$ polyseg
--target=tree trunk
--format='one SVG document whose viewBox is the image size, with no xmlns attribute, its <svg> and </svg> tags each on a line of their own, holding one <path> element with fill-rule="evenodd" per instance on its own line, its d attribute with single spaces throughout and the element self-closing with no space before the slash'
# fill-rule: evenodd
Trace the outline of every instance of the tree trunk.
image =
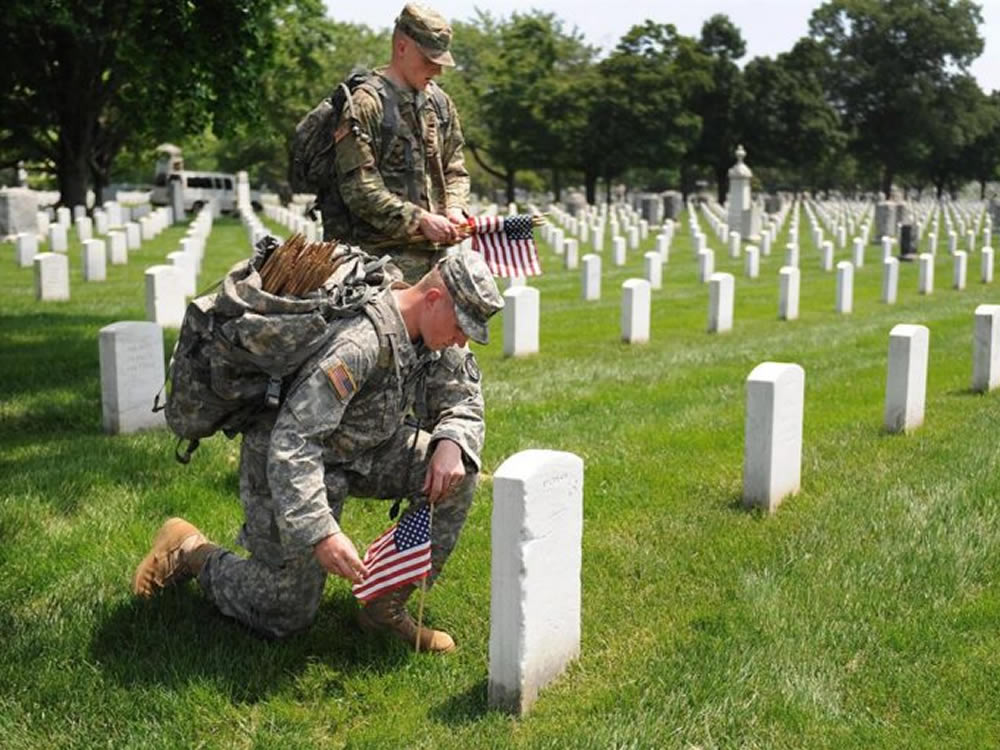
<svg viewBox="0 0 1000 750">
<path fill-rule="evenodd" d="M 596 193 L 598 176 L 595 172 L 589 171 L 585 171 L 584 175 L 585 179 L 586 200 L 589 205 L 596 205 Z"/>
<path fill-rule="evenodd" d="M 728 191 L 728 168 L 724 166 L 717 166 L 714 171 L 717 184 L 718 203 L 723 204 L 725 200 Z"/>
<path fill-rule="evenodd" d="M 57 166 L 58 183 L 60 194 L 60 205 L 71 208 L 77 205 L 86 205 L 87 191 L 89 184 L 90 170 L 86 154 L 68 154 L 66 148 L 61 149 L 62 155 Z"/>
<path fill-rule="evenodd" d="M 552 173 L 552 188 L 555 202 L 559 202 L 561 199 L 561 170 L 558 168 L 553 168 Z"/>
<path fill-rule="evenodd" d="M 979 180 L 980 186 L 980 200 L 985 200 L 986 196 L 986 190 L 987 180 L 983 179 L 984 180 Z"/>
<path fill-rule="evenodd" d="M 507 200 L 508 204 L 515 202 L 515 176 L 516 170 L 509 167 L 505 175 L 506 189 Z"/>
</svg>

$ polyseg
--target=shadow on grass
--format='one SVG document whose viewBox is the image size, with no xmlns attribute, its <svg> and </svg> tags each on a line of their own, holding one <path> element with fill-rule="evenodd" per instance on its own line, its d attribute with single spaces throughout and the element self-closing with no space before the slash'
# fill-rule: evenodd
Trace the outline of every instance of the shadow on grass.
<svg viewBox="0 0 1000 750">
<path fill-rule="evenodd" d="M 487 703 L 487 680 L 483 679 L 471 686 L 461 693 L 453 696 L 434 707 L 428 712 L 428 716 L 437 722 L 453 726 L 471 723 L 482 719 L 489 710 Z"/>
<path fill-rule="evenodd" d="M 267 639 L 219 613 L 207 598 L 200 594 L 193 583 L 165 591 L 150 601 L 131 599 L 114 607 L 98 624 L 90 647 L 90 654 L 105 676 L 124 687 L 153 686 L 179 691 L 195 683 L 213 682 L 218 692 L 236 703 L 255 703 L 292 685 L 310 664 L 320 662 L 339 673 L 363 672 L 377 674 L 397 670 L 412 656 L 403 644 L 388 638 L 373 637 L 361 632 L 353 619 L 356 608 L 350 595 L 325 599 L 312 626 L 305 632 L 280 640 Z"/>
</svg>

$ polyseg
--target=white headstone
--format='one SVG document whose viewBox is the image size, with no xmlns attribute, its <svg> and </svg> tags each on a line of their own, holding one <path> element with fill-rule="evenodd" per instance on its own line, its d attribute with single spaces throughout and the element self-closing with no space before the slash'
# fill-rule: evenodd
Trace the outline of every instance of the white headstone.
<svg viewBox="0 0 1000 750">
<path fill-rule="evenodd" d="M 847 261 L 841 261 L 837 265 L 836 300 L 835 308 L 837 313 L 846 314 L 851 313 L 853 308 L 853 280 L 854 268 L 853 264 Z"/>
<path fill-rule="evenodd" d="M 698 253 L 699 273 L 699 281 L 707 284 L 709 279 L 714 272 L 714 252 L 707 248 Z"/>
<path fill-rule="evenodd" d="M 49 226 L 48 245 L 49 252 L 66 253 L 68 249 L 67 234 L 66 227 L 60 223 L 56 223 Z"/>
<path fill-rule="evenodd" d="M 579 266 L 579 241 L 574 238 L 566 238 L 564 241 L 564 265 L 567 270 L 576 270 Z"/>
<path fill-rule="evenodd" d="M 893 433 L 904 432 L 917 428 L 923 423 L 926 389 L 929 340 L 929 329 L 921 325 L 899 324 L 895 326 L 890 333 L 889 358 L 886 393 L 885 422 L 886 430 Z"/>
<path fill-rule="evenodd" d="M 882 287 L 882 302 L 888 304 L 895 304 L 897 297 L 899 273 L 899 261 L 893 257 L 888 257 L 883 262 Z"/>
<path fill-rule="evenodd" d="M 883 261 L 888 258 L 892 257 L 892 252 L 893 242 L 892 238 L 887 236 L 883 236 L 881 240 L 882 253 L 882 257 Z"/>
<path fill-rule="evenodd" d="M 90 217 L 83 215 L 85 216 L 80 216 L 75 219 L 76 229 L 78 240 L 81 242 L 91 239 L 93 235 L 93 226 Z"/>
<path fill-rule="evenodd" d="M 785 252 L 785 259 L 784 266 L 789 267 L 799 267 L 799 250 L 796 244 L 790 243 L 786 245 Z"/>
<path fill-rule="evenodd" d="M 557 227 L 552 229 L 552 246 L 553 252 L 559 255 L 563 254 L 563 243 L 565 236 L 565 230 L 561 228 Z"/>
<path fill-rule="evenodd" d="M 865 244 L 863 238 L 859 237 L 855 237 L 853 243 L 853 262 L 856 268 L 862 268 L 864 264 L 865 248 Z"/>
<path fill-rule="evenodd" d="M 84 281 L 106 281 L 106 274 L 107 256 L 104 241 L 97 239 L 91 239 L 83 241 L 82 252 L 82 273 Z"/>
<path fill-rule="evenodd" d="M 127 250 L 127 240 L 124 231 L 112 231 L 108 233 L 108 260 L 113 265 L 119 265 L 126 264 L 128 259 Z"/>
<path fill-rule="evenodd" d="M 957 235 L 954 231 L 950 231 L 948 235 L 948 248 L 949 254 L 953 254 L 957 249 Z"/>
<path fill-rule="evenodd" d="M 40 301 L 66 300 L 70 298 L 68 257 L 64 254 L 48 252 L 36 255 L 34 259 L 34 270 L 36 299 Z"/>
<path fill-rule="evenodd" d="M 785 320 L 798 320 L 800 289 L 800 270 L 793 266 L 785 266 L 779 270 L 779 318 Z"/>
<path fill-rule="evenodd" d="M 988 392 L 1000 386 L 1000 305 L 984 305 L 977 306 L 975 313 L 973 381 L 972 390 L 979 392 Z"/>
<path fill-rule="evenodd" d="M 93 223 L 94 233 L 100 236 L 106 235 L 108 231 L 109 225 L 107 214 L 103 210 L 95 209 L 93 213 Z"/>
<path fill-rule="evenodd" d="M 75 205 L 73 208 L 73 217 L 74 221 L 82 217 L 86 216 L 86 207 L 83 205 Z"/>
<path fill-rule="evenodd" d="M 626 245 L 624 237 L 615 235 L 612 243 L 613 251 L 613 262 L 615 266 L 624 266 L 626 262 Z"/>
<path fill-rule="evenodd" d="M 954 255 L 953 287 L 957 290 L 964 290 L 966 286 L 967 274 L 967 263 L 968 257 L 966 251 L 957 251 Z"/>
<path fill-rule="evenodd" d="M 491 588 L 488 699 L 489 706 L 522 715 L 529 711 L 543 687 L 557 677 L 580 652 L 581 590 L 583 503 L 583 460 L 571 453 L 531 449 L 511 456 L 494 472 L 491 532 Z"/>
<path fill-rule="evenodd" d="M 32 266 L 38 249 L 38 235 L 33 232 L 20 232 L 16 238 L 15 253 L 16 261 L 18 266 L 24 268 Z"/>
<path fill-rule="evenodd" d="M 165 327 L 181 327 L 185 310 L 184 291 L 178 270 L 175 266 L 158 265 L 146 268 L 145 275 L 146 313 L 148 319 Z"/>
<path fill-rule="evenodd" d="M 919 266 L 918 289 L 920 294 L 928 295 L 933 293 L 934 283 L 934 256 L 927 253 L 921 253 L 918 258 Z"/>
<path fill-rule="evenodd" d="M 104 209 L 108 216 L 109 226 L 114 227 L 123 225 L 123 219 L 121 207 L 119 203 L 115 201 L 106 201 L 104 204 Z"/>
<path fill-rule="evenodd" d="M 767 231 L 761 235 L 761 247 L 760 251 L 762 256 L 766 257 L 770 256 L 772 243 L 773 241 L 771 232 Z"/>
<path fill-rule="evenodd" d="M 992 247 L 984 247 L 981 252 L 981 281 L 984 283 L 992 283 L 994 272 L 994 253 Z"/>
<path fill-rule="evenodd" d="M 660 256 L 661 260 L 661 264 L 665 264 L 669 262 L 670 238 L 666 233 L 657 235 L 656 240 L 656 251 Z"/>
<path fill-rule="evenodd" d="M 167 254 L 166 258 L 169 263 L 178 269 L 180 276 L 181 285 L 185 296 L 192 297 L 196 295 L 197 289 L 196 261 L 193 256 L 185 252 L 180 251 L 176 251 Z"/>
<path fill-rule="evenodd" d="M 797 364 L 766 362 L 756 366 L 747 378 L 743 483 L 743 501 L 745 505 L 760 507 L 772 513 L 784 498 L 800 490 L 804 401 L 804 369 Z"/>
<path fill-rule="evenodd" d="M 165 381 L 163 330 L 157 323 L 130 321 L 116 323 L 103 327 L 99 333 L 99 346 L 103 423 L 105 431 L 112 434 L 130 433 L 142 429 L 164 426 L 164 412 L 152 412 L 154 399 Z"/>
<path fill-rule="evenodd" d="M 38 211 L 36 214 L 36 219 L 37 235 L 43 238 L 47 236 L 50 224 L 51 224 L 48 211 Z"/>
<path fill-rule="evenodd" d="M 68 229 L 72 221 L 72 213 L 68 207 L 63 206 L 56 209 L 57 223 L 61 224 L 64 228 Z"/>
<path fill-rule="evenodd" d="M 927 251 L 932 254 L 936 254 L 937 240 L 937 236 L 935 232 L 928 233 L 927 242 Z"/>
<path fill-rule="evenodd" d="M 734 296 L 735 281 L 732 273 L 712 273 L 709 279 L 709 310 L 708 331 L 716 333 L 726 332 L 732 330 L 733 320 Z"/>
<path fill-rule="evenodd" d="M 628 279 L 622 284 L 621 333 L 622 340 L 629 343 L 646 343 L 650 337 L 651 295 L 650 283 L 644 279 Z"/>
<path fill-rule="evenodd" d="M 745 273 L 748 278 L 755 279 L 759 277 L 759 252 L 757 246 L 749 245 L 746 249 L 744 267 Z"/>
<path fill-rule="evenodd" d="M 587 254 L 582 259 L 581 283 L 582 287 L 582 298 L 586 301 L 592 301 L 599 300 L 601 295 L 601 256 L 594 254 Z"/>
<path fill-rule="evenodd" d="M 741 243 L 741 236 L 739 232 L 735 231 L 731 231 L 729 234 L 729 256 L 734 259 L 740 257 Z"/>
<path fill-rule="evenodd" d="M 828 272 L 833 270 L 834 266 L 834 247 L 832 241 L 827 240 L 822 243 L 821 248 L 821 266 L 822 270 Z"/>
<path fill-rule="evenodd" d="M 638 226 L 631 226 L 628 231 L 628 239 L 629 249 L 636 250 L 640 247 L 640 232 Z"/>
<path fill-rule="evenodd" d="M 135 250 L 140 248 L 142 239 L 140 225 L 135 222 L 129 222 L 125 224 L 126 239 L 128 250 Z"/>
<path fill-rule="evenodd" d="M 658 290 L 662 288 L 662 261 L 661 256 L 658 252 L 652 251 L 644 253 L 644 264 L 645 276 L 653 290 Z"/>
<path fill-rule="evenodd" d="M 139 223 L 141 230 L 142 241 L 147 241 L 156 237 L 156 223 L 154 218 L 150 215 L 141 218 Z"/>
<path fill-rule="evenodd" d="M 540 296 L 538 288 L 524 286 L 507 288 L 503 294 L 504 302 L 503 315 L 503 352 L 506 357 L 522 356 L 539 353 L 539 328 Z"/>
</svg>

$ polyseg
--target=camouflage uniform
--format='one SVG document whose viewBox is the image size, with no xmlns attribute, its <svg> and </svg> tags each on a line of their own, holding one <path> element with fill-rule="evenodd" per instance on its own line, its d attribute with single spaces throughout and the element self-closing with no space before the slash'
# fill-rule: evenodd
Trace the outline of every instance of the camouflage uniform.
<svg viewBox="0 0 1000 750">
<path fill-rule="evenodd" d="M 429 82 L 424 92 L 397 87 L 379 68 L 369 81 L 360 85 L 342 111 L 336 133 L 336 164 L 341 198 L 352 216 L 352 242 L 378 255 L 389 253 L 407 281 L 413 283 L 425 274 L 443 254 L 431 244 L 402 244 L 405 239 L 418 234 L 419 209 L 443 215 L 449 209 L 468 210 L 469 176 L 464 164 L 463 151 L 464 142 L 458 114 L 452 101 L 434 82 Z M 415 17 L 406 14 L 414 6 L 407 6 L 401 19 L 414 25 L 404 27 L 405 32 L 424 41 L 431 41 L 421 35 L 429 18 L 440 18 L 433 14 Z M 384 127 L 385 116 L 383 97 L 397 101 L 399 114 L 394 137 L 389 137 Z M 446 26 L 437 31 L 446 51 L 452 30 Z M 400 246 L 383 245 L 399 239 Z"/>
<path fill-rule="evenodd" d="M 313 544 L 338 531 L 343 500 L 348 494 L 369 497 L 415 497 L 420 493 L 435 441 L 449 438 L 461 447 L 467 474 L 451 493 L 436 504 L 432 534 L 432 581 L 436 578 L 455 545 L 473 497 L 485 433 L 483 401 L 474 354 L 454 346 L 437 353 L 411 342 L 391 289 L 386 291 L 367 310 L 367 314 L 340 321 L 331 343 L 305 364 L 281 408 L 245 433 L 241 452 L 240 489 L 246 519 L 237 541 L 252 554 L 248 560 L 220 548 L 209 555 L 197 579 L 220 611 L 266 634 L 281 637 L 311 624 L 328 575 L 313 555 Z M 490 277 L 493 298 L 487 302 L 486 318 L 503 304 Z M 404 421 L 411 409 L 431 431 L 420 430 Z M 460 261 L 451 257 L 444 264 L 452 268 Z"/>
</svg>

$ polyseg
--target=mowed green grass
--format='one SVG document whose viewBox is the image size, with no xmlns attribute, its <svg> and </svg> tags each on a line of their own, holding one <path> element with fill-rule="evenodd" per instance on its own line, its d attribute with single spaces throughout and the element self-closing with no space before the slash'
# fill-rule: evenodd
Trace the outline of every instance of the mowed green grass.
<svg viewBox="0 0 1000 750">
<path fill-rule="evenodd" d="M 357 607 L 344 581 L 331 579 L 314 628 L 284 642 L 267 642 L 217 615 L 193 583 L 144 603 L 129 596 L 129 576 L 164 517 L 181 514 L 227 545 L 241 522 L 236 469 L 239 441 L 208 440 L 186 468 L 172 460 L 174 441 L 165 430 L 115 438 L 102 434 L 97 333 L 104 324 L 144 318 L 143 270 L 175 249 L 183 228 L 171 228 L 97 283 L 82 282 L 78 246 L 70 244 L 72 301 L 36 303 L 31 270 L 15 268 L 11 244 L 0 255 L 0 635 L 0 747 L 139 747 L 308 748 L 312 747 L 883 748 L 996 746 L 1000 732 L 1000 448 L 1000 395 L 971 393 L 973 311 L 980 303 L 1000 303 L 1000 288 L 981 284 L 975 255 L 966 292 L 951 290 L 951 259 L 938 254 L 934 295 L 917 295 L 917 264 L 902 264 L 898 304 L 880 304 L 880 249 L 869 246 L 866 266 L 856 272 L 853 314 L 834 313 L 835 273 L 823 273 L 803 215 L 801 234 L 802 297 L 800 321 L 777 320 L 778 282 L 785 232 L 752 282 L 713 237 L 717 268 L 736 275 L 735 327 L 728 335 L 706 334 L 708 290 L 698 282 L 686 225 L 677 230 L 661 291 L 653 292 L 651 342 L 637 347 L 620 343 L 620 282 L 642 274 L 642 252 L 630 252 L 628 267 L 614 269 L 606 241 L 603 298 L 594 304 L 580 301 L 579 278 L 543 245 L 541 354 L 521 360 L 502 358 L 502 320 L 494 319 L 490 347 L 478 347 L 488 411 L 485 474 L 458 549 L 427 602 L 428 621 L 453 633 L 460 650 L 443 658 L 413 654 L 396 642 L 362 635 L 353 622 Z M 487 708 L 491 475 L 508 456 L 530 447 L 572 451 L 585 459 L 582 655 L 542 694 L 530 716 L 517 720 Z M 740 506 L 746 375 L 763 361 L 797 362 L 806 372 L 802 490 L 770 517 Z M 882 426 L 889 330 L 897 323 L 927 324 L 931 333 L 925 426 L 908 436 L 885 435 Z M 221 218 L 211 235 L 200 286 L 205 287 L 250 249 L 238 222 Z M 349 502 L 343 524 L 360 548 L 386 527 L 388 502 Z"/>
</svg>

